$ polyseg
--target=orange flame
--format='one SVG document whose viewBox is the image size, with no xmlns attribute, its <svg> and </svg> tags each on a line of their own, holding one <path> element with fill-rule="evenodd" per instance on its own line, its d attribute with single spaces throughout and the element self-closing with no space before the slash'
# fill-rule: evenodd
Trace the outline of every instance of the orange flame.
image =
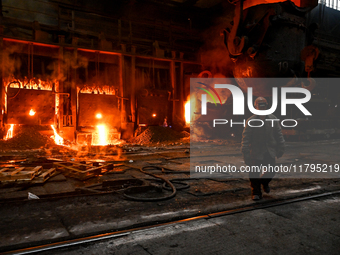
<svg viewBox="0 0 340 255">
<path fill-rule="evenodd" d="M 19 80 L 15 79 L 16 80 L 7 80 L 8 84 L 7 87 L 10 83 L 10 86 L 8 87 L 15 88 L 20 88 L 33 89 L 38 90 L 38 89 L 51 91 L 53 86 L 53 82 L 49 81 L 43 81 L 39 79 L 32 81 L 34 80 L 26 80 L 28 79 L 23 80 Z"/>
<path fill-rule="evenodd" d="M 32 109 L 31 109 L 29 113 L 30 116 L 34 116 L 36 112 Z"/>
<path fill-rule="evenodd" d="M 190 123 L 190 100 L 188 100 L 185 104 L 185 120 L 187 125 L 191 124 Z"/>
<path fill-rule="evenodd" d="M 125 141 L 121 140 L 116 129 L 110 129 L 109 126 L 108 126 L 104 124 L 101 124 L 96 126 L 96 131 L 92 133 L 92 138 L 91 145 L 97 146 L 116 145 L 122 144 Z"/>
<path fill-rule="evenodd" d="M 116 93 L 115 89 L 110 86 L 99 86 L 101 87 L 93 86 L 88 86 L 84 85 L 86 86 L 80 87 L 82 88 L 78 87 L 77 88 L 78 93 L 95 94 L 101 94 L 112 95 L 116 95 Z"/>
<path fill-rule="evenodd" d="M 63 145 L 64 143 L 63 138 L 57 134 L 57 133 L 54 126 L 52 124 L 51 126 L 54 132 L 54 135 L 50 137 L 53 139 L 54 139 L 55 143 L 58 145 Z"/>
<path fill-rule="evenodd" d="M 98 137 L 97 141 L 92 144 L 94 145 L 108 145 L 108 131 L 105 125 L 97 125 L 98 135 Z"/>
<path fill-rule="evenodd" d="M 96 118 L 99 119 L 103 118 L 102 117 L 102 115 L 103 114 L 100 113 L 96 114 Z"/>
<path fill-rule="evenodd" d="M 8 130 L 6 135 L 5 140 L 11 139 L 13 136 L 13 134 L 14 124 L 10 124 L 11 126 L 9 130 Z"/>
</svg>

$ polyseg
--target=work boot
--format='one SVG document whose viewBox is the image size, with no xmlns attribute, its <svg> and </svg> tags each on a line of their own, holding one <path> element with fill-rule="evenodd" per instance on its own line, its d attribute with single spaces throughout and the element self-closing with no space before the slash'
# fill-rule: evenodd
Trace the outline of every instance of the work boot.
<svg viewBox="0 0 340 255">
<path fill-rule="evenodd" d="M 257 201 L 262 199 L 262 195 L 252 195 L 252 200 Z"/>
<path fill-rule="evenodd" d="M 268 184 L 267 185 L 263 185 L 263 189 L 265 193 L 270 193 L 270 188 Z"/>
</svg>

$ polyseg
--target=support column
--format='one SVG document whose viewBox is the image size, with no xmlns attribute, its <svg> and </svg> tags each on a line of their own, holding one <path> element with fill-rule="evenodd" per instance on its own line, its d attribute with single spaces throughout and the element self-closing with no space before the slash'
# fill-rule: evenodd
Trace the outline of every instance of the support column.
<svg viewBox="0 0 340 255">
<path fill-rule="evenodd" d="M 124 90 L 123 83 L 124 65 L 124 56 L 120 54 L 119 59 L 119 97 L 120 97 L 119 102 L 121 117 L 120 115 L 121 129 L 123 123 L 126 123 L 126 113 L 124 103 Z"/>
<path fill-rule="evenodd" d="M 72 121 L 71 126 L 73 127 L 73 131 L 76 132 L 77 122 L 77 85 L 75 81 L 76 81 L 77 69 L 75 68 L 73 68 L 72 73 L 72 78 L 70 91 L 71 107 Z M 76 47 L 74 50 L 74 59 L 76 60 L 77 58 L 78 52 Z"/>
<path fill-rule="evenodd" d="M 184 104 L 186 100 L 185 96 L 184 79 L 184 73 L 183 62 L 180 62 L 180 79 L 179 84 L 180 96 L 179 100 L 180 104 L 180 113 L 185 124 L 185 116 L 184 118 L 185 113 Z"/>
<path fill-rule="evenodd" d="M 131 105 L 130 103 L 131 111 L 131 122 L 135 123 L 136 121 L 136 86 L 135 61 L 136 59 L 134 55 L 131 57 L 131 100 L 130 98 Z M 134 54 L 136 49 L 133 45 L 132 52 Z"/>
<path fill-rule="evenodd" d="M 72 141 L 76 140 L 77 116 L 77 90 L 75 81 L 76 77 L 76 68 L 70 67 L 69 74 L 66 82 L 59 81 L 59 91 L 56 92 L 62 92 L 64 93 L 59 95 L 60 102 L 59 105 L 59 131 L 61 136 L 66 139 Z M 62 68 L 64 56 L 64 38 L 62 35 L 59 39 L 60 46 L 59 51 L 59 59 L 58 70 L 60 77 L 64 77 L 67 73 L 63 73 L 63 68 Z M 77 49 L 75 46 L 73 53 L 73 58 L 77 59 Z"/>
<path fill-rule="evenodd" d="M 3 28 L 1 24 L 0 26 L 0 62 L 1 66 L 0 75 L 0 139 L 2 139 L 3 135 L 4 135 L 2 131 L 4 130 L 4 123 L 5 105 L 5 86 L 3 80 Z"/>
<path fill-rule="evenodd" d="M 176 85 L 176 77 L 175 62 L 173 59 L 170 63 L 170 75 L 171 79 L 172 95 L 172 121 L 171 119 L 172 124 L 173 126 L 175 122 L 176 108 L 175 103 Z"/>
<path fill-rule="evenodd" d="M 60 77 L 64 77 L 64 75 L 62 71 L 63 58 L 64 54 L 64 46 L 65 36 L 61 35 L 59 35 L 59 45 L 60 45 L 58 53 L 58 78 Z M 62 128 L 63 124 L 63 107 L 62 107 L 64 102 L 63 100 L 63 96 L 61 96 L 58 94 L 56 94 L 56 102 L 60 101 L 59 102 L 58 108 L 56 114 L 56 120 L 57 128 L 60 129 Z M 63 80 L 59 79 L 61 80 L 58 79 L 58 87 L 56 83 L 55 90 L 57 92 L 64 92 Z"/>
</svg>

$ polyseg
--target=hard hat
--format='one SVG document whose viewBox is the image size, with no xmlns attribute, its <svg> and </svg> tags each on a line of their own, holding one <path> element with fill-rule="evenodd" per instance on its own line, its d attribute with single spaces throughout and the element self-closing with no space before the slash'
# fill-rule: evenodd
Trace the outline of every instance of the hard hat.
<svg viewBox="0 0 340 255">
<path fill-rule="evenodd" d="M 257 110 L 260 106 L 267 106 L 267 104 L 268 104 L 266 99 L 263 97 L 259 97 L 255 100 L 254 105 Z"/>
</svg>

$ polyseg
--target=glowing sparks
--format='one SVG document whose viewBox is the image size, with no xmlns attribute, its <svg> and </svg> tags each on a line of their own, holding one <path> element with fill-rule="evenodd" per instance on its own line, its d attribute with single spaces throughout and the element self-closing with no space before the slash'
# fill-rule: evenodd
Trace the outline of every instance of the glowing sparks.
<svg viewBox="0 0 340 255">
<path fill-rule="evenodd" d="M 29 113 L 30 116 L 34 116 L 36 112 L 32 109 L 31 109 Z"/>
<path fill-rule="evenodd" d="M 186 102 L 185 105 L 185 120 L 187 125 L 190 124 L 190 100 Z"/>
<path fill-rule="evenodd" d="M 103 114 L 99 113 L 97 114 L 96 115 L 97 120 L 98 119 L 102 119 L 102 115 Z"/>
<path fill-rule="evenodd" d="M 156 117 L 156 116 L 155 112 L 153 115 L 152 113 L 152 117 Z"/>
<path fill-rule="evenodd" d="M 63 145 L 64 143 L 64 141 L 62 137 L 58 135 L 58 133 L 56 131 L 54 126 L 52 124 L 51 126 L 54 132 L 54 136 L 51 136 L 52 140 L 53 138 L 55 142 L 57 145 Z"/>
<path fill-rule="evenodd" d="M 14 136 L 13 135 L 14 124 L 10 124 L 10 128 L 7 132 L 5 139 L 6 140 L 10 139 Z"/>
<path fill-rule="evenodd" d="M 108 143 L 108 131 L 105 125 L 97 125 L 98 135 L 98 139 L 97 144 L 94 145 L 107 145 Z"/>
</svg>

